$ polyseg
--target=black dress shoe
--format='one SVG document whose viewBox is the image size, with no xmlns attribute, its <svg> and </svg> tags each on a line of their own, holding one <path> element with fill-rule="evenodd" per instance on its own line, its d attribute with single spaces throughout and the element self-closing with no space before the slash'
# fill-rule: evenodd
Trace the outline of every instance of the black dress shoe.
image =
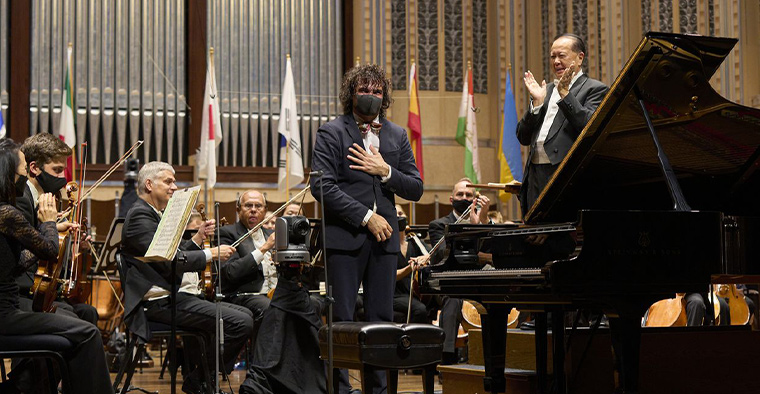
<svg viewBox="0 0 760 394">
<path fill-rule="evenodd" d="M 535 321 L 531 320 L 531 321 L 522 322 L 519 328 L 522 330 L 535 330 Z"/>
</svg>

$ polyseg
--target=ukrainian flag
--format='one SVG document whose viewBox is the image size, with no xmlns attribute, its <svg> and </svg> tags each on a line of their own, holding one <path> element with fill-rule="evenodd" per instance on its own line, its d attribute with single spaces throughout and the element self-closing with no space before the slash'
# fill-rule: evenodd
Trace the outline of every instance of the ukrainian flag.
<svg viewBox="0 0 760 394">
<path fill-rule="evenodd" d="M 514 97 L 510 75 L 510 71 L 508 68 L 506 76 L 506 82 L 503 112 L 502 135 L 500 139 L 499 153 L 500 171 L 500 183 L 508 183 L 514 180 L 522 182 L 523 178 L 523 167 L 520 144 L 516 137 L 516 129 L 518 122 Z M 500 191 L 499 196 L 502 201 L 508 201 L 512 194 Z"/>
</svg>

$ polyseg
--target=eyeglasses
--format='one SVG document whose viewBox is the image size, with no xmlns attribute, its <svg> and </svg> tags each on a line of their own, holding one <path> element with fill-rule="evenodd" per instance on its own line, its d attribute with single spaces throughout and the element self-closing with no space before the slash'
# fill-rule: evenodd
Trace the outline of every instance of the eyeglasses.
<svg viewBox="0 0 760 394">
<path fill-rule="evenodd" d="M 257 210 L 261 210 L 265 208 L 265 205 L 258 203 L 252 204 L 254 203 L 247 203 L 243 205 L 243 208 L 246 210 L 256 209 Z"/>
</svg>

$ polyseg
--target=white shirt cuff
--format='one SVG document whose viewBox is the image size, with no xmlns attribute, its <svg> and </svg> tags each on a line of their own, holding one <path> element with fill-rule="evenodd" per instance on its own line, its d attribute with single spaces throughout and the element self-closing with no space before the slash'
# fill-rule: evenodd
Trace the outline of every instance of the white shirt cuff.
<svg viewBox="0 0 760 394">
<path fill-rule="evenodd" d="M 392 168 L 390 165 L 386 164 L 388 168 L 388 175 L 384 177 L 381 178 L 381 182 L 386 184 L 391 177 L 392 173 Z"/>
<path fill-rule="evenodd" d="M 208 262 L 212 260 L 212 254 L 210 249 L 203 249 L 204 255 L 205 253 L 206 261 L 207 262 Z"/>
<path fill-rule="evenodd" d="M 536 107 L 534 107 L 532 101 L 530 103 L 530 112 L 535 115 L 536 114 L 538 114 L 543 104 Z"/>
<path fill-rule="evenodd" d="M 361 224 L 362 226 L 366 226 L 373 213 L 374 213 L 373 210 L 369 209 L 367 213 L 365 215 Z"/>
<path fill-rule="evenodd" d="M 251 254 L 253 257 L 257 264 L 261 264 L 261 262 L 264 258 L 264 255 L 260 250 L 256 249 L 255 250 L 251 252 Z"/>
</svg>

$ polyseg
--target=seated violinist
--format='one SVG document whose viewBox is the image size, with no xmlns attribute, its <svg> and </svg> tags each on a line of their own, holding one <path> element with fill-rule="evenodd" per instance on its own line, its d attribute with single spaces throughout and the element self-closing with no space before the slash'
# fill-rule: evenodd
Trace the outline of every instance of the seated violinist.
<svg viewBox="0 0 760 394">
<path fill-rule="evenodd" d="M 179 276 L 173 278 L 171 263 L 144 263 L 136 258 L 145 255 L 157 229 L 163 211 L 176 188 L 173 166 L 163 162 L 149 162 L 138 173 L 138 199 L 127 214 L 122 233 L 122 254 L 125 266 L 125 319 L 132 332 L 145 341 L 151 340 L 148 320 L 171 325 L 171 308 L 169 296 L 172 280 L 179 287 L 189 284 L 183 280 L 186 273 L 197 273 L 205 268 L 207 262 L 220 256 L 223 261 L 229 258 L 236 249 L 222 244 L 221 248 L 201 249 L 205 236 L 213 230 L 213 223 L 204 222 L 192 241 L 182 242 L 176 267 Z M 180 329 L 205 333 L 213 341 L 216 329 L 216 309 L 215 304 L 183 291 L 179 291 L 176 298 L 176 325 Z M 222 308 L 222 316 L 224 323 L 224 351 L 221 357 L 224 368 L 227 373 L 231 372 L 238 354 L 250 336 L 253 325 L 250 315 L 231 308 Z M 182 389 L 185 393 L 197 393 L 204 392 L 201 380 L 202 372 L 195 368 L 185 380 Z M 201 365 L 197 353 L 187 354 L 198 349 L 194 347 L 185 351 L 192 365 Z M 210 350 L 207 354 L 207 365 L 214 366 L 215 354 Z"/>
<path fill-rule="evenodd" d="M 20 266 L 21 252 L 25 249 L 41 259 L 56 259 L 58 252 L 58 235 L 56 227 L 57 212 L 52 194 L 42 193 L 37 200 L 36 217 L 39 223 L 37 228 L 33 227 L 16 206 L 16 199 L 22 196 L 26 185 L 27 167 L 24 154 L 12 140 L 4 139 L 0 144 L 0 217 L 3 224 L 0 228 L 0 321 L 0 336 L 18 336 L 46 334 L 64 337 L 74 344 L 73 351 L 63 353 L 73 394 L 113 393 L 100 333 L 94 325 L 62 314 L 28 312 L 20 310 L 18 286 L 14 278 L 17 270 L 24 268 Z M 0 393 L 42 392 L 40 387 L 19 387 L 13 374 L 10 380 L 0 384 Z"/>
<path fill-rule="evenodd" d="M 275 235 L 273 230 L 265 229 L 261 227 L 240 243 L 229 259 L 222 263 L 220 275 L 222 291 L 226 297 L 231 303 L 246 307 L 253 313 L 255 323 L 254 338 L 264 311 L 269 307 L 270 301 L 266 294 L 277 285 L 277 271 L 272 259 L 271 252 L 275 244 Z M 239 221 L 235 223 L 224 226 L 220 229 L 220 243 L 224 245 L 231 245 L 263 221 L 266 216 L 266 201 L 263 194 L 255 190 L 247 190 L 238 199 L 236 206 Z"/>
<path fill-rule="evenodd" d="M 25 155 L 27 163 L 29 176 L 23 190 L 23 195 L 17 199 L 16 205 L 29 223 L 35 227 L 38 225 L 37 214 L 39 196 L 48 193 L 56 194 L 66 185 L 65 172 L 67 165 L 67 159 L 71 154 L 71 149 L 60 139 L 48 133 L 40 133 L 27 138 L 20 149 Z M 30 290 L 34 282 L 34 275 L 38 267 L 38 262 L 36 258 L 32 258 L 25 265 L 29 267 L 16 277 L 20 295 L 19 302 L 21 310 L 32 311 L 32 302 Z M 97 309 L 88 304 L 82 303 L 71 304 L 67 300 L 54 303 L 56 307 L 56 313 L 79 318 L 96 325 L 98 321 Z M 66 231 L 70 226 L 68 222 L 57 223 L 57 230 L 61 232 Z M 89 242 L 82 242 L 81 248 L 89 248 Z"/>
</svg>

